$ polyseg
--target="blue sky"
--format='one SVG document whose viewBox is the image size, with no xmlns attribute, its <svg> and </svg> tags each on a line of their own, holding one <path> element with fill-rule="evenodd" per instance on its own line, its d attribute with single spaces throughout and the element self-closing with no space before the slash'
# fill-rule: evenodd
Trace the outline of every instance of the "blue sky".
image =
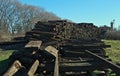
<svg viewBox="0 0 120 76">
<path fill-rule="evenodd" d="M 120 0 L 18 0 L 22 3 L 38 6 L 42 7 L 47 11 L 52 12 L 63 19 L 69 19 L 73 21 L 78 23 L 83 22 L 94 23 L 94 24 L 99 26 L 102 25 L 107 25 L 109 26 L 111 21 L 114 19 L 115 19 L 115 27 L 118 27 L 120 24 Z"/>
</svg>

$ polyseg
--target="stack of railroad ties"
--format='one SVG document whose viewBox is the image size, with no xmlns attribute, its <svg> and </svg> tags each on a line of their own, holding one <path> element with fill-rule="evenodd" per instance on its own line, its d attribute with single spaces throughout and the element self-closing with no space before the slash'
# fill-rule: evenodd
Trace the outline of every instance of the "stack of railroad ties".
<svg viewBox="0 0 120 76">
<path fill-rule="evenodd" d="M 4 76 L 13 76 L 11 75 L 18 76 L 34 76 L 35 74 L 39 74 L 39 76 L 65 76 L 67 75 L 74 76 L 78 75 L 91 76 L 95 75 L 94 71 L 97 70 L 100 72 L 98 73 L 103 75 L 102 76 L 107 74 L 107 69 L 111 69 L 119 76 L 120 74 L 120 67 L 117 65 L 112 63 L 108 57 L 109 56 L 106 56 L 104 48 L 110 47 L 109 45 L 105 45 L 101 40 L 94 39 L 97 38 L 99 33 L 98 28 L 91 23 L 81 23 L 77 24 L 75 23 L 69 22 L 62 20 L 56 20 L 58 21 L 39 22 L 36 24 L 34 29 L 32 29 L 32 31 L 26 33 L 26 38 L 29 42 L 25 45 L 25 49 L 21 51 L 13 53 L 10 58 L 12 66 L 4 73 Z"/>
<path fill-rule="evenodd" d="M 52 41 L 50 40 L 54 41 L 52 40 L 63 39 L 61 40 L 66 39 L 89 39 L 98 38 L 99 34 L 99 30 L 98 27 L 97 27 L 91 23 L 78 23 L 68 22 L 65 20 L 56 20 L 56 21 L 40 22 L 39 20 L 39 22 L 35 24 L 35 28 L 31 30 L 32 31 L 26 33 L 26 38 L 29 39 L 35 40 L 35 39 L 44 41 L 48 40 Z"/>
</svg>

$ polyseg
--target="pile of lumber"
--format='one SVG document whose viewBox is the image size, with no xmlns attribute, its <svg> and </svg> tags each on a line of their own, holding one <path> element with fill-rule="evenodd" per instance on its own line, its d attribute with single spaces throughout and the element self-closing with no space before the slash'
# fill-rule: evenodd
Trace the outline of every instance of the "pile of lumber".
<svg viewBox="0 0 120 76">
<path fill-rule="evenodd" d="M 44 75 L 46 76 L 46 74 L 51 74 L 48 72 L 54 71 L 55 68 L 55 71 L 54 76 L 58 76 L 56 72 L 59 72 L 57 71 L 58 67 L 58 62 L 56 62 L 56 60 L 58 61 L 58 50 L 52 46 L 46 46 L 42 49 L 41 50 L 42 45 L 42 41 L 31 41 L 29 42 L 25 45 L 24 50 L 15 52 L 11 55 L 9 59 L 10 61 L 10 68 L 2 75 L 5 76 L 33 76 L 37 73 L 41 74 L 40 75 L 41 76 L 42 73 L 42 76 Z M 53 76 L 52 74 L 51 76 Z"/>
<path fill-rule="evenodd" d="M 101 65 L 101 61 L 99 64 L 98 62 L 100 61 L 95 58 L 97 57 L 93 57 L 87 53 L 95 54 L 93 55 L 96 56 L 100 55 L 99 56 L 105 59 L 109 59 L 108 56 L 106 56 L 104 49 L 105 48 L 110 47 L 109 45 L 105 45 L 102 41 L 96 40 L 90 40 L 83 41 L 75 39 L 66 39 L 68 40 L 56 41 L 57 42 L 51 41 L 52 42 L 43 43 L 41 40 L 33 41 L 32 40 L 30 41 L 25 45 L 23 50 L 15 52 L 11 55 L 9 59 L 11 63 L 10 68 L 2 75 L 5 76 L 32 76 L 36 75 L 43 76 L 67 76 L 67 74 L 73 72 L 71 73 L 76 73 L 83 76 L 82 72 L 84 72 L 85 76 L 90 73 L 87 73 L 87 71 L 88 71 L 100 70 L 105 71 L 103 70 L 107 68 L 107 66 Z M 91 76 L 91 75 L 87 75 L 89 76 Z M 72 76 L 74 76 L 73 74 Z"/>
<path fill-rule="evenodd" d="M 55 21 L 41 22 L 40 21 L 36 23 L 34 29 L 30 30 L 32 31 L 27 32 L 25 37 L 26 37 L 27 40 L 32 40 L 30 39 L 35 40 L 43 40 L 41 41 L 46 42 L 46 40 L 49 41 L 55 40 L 70 39 L 90 39 L 97 38 L 99 33 L 98 32 L 98 26 L 97 28 L 94 24 L 90 23 L 78 23 L 68 22 L 65 20 L 53 20 Z"/>
</svg>

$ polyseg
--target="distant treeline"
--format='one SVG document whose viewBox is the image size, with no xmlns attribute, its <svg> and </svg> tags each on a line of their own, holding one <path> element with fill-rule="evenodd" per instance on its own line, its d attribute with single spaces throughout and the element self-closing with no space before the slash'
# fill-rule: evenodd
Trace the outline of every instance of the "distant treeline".
<svg viewBox="0 0 120 76">
<path fill-rule="evenodd" d="M 38 21 L 56 20 L 59 20 L 60 18 L 54 14 L 50 12 L 48 12 L 45 10 L 43 8 L 30 5 L 20 3 L 18 0 L 0 0 L 0 36 L 7 35 L 23 34 L 28 31 L 32 29 L 34 24 Z"/>
</svg>

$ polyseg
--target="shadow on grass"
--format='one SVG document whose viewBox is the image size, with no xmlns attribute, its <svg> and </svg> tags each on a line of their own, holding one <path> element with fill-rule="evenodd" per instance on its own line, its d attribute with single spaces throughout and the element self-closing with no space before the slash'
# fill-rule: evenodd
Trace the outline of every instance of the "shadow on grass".
<svg viewBox="0 0 120 76">
<path fill-rule="evenodd" d="M 27 44 L 25 43 L 20 43 L 22 44 L 17 44 L 5 45 L 0 45 L 0 48 L 4 50 L 4 51 L 7 50 L 23 50 L 25 45 Z"/>
<path fill-rule="evenodd" d="M 2 76 L 7 70 L 10 66 L 10 60 L 9 59 L 5 59 L 7 60 L 0 61 L 0 76 Z"/>
</svg>

